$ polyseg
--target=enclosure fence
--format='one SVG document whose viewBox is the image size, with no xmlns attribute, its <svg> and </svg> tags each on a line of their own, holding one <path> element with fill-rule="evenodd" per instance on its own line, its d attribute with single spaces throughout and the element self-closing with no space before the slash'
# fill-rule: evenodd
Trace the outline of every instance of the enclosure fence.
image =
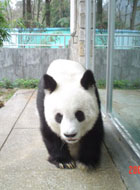
<svg viewBox="0 0 140 190">
<path fill-rule="evenodd" d="M 8 40 L 6 41 L 4 41 L 3 47 L 22 48 L 32 48 L 39 47 L 46 48 L 44 47 L 53 48 L 66 48 L 68 45 L 70 37 L 70 34 L 55 34 L 31 33 L 10 33 L 10 36 Z"/>
<path fill-rule="evenodd" d="M 6 48 L 6 47 L 11 48 L 38 48 L 36 47 L 45 48 L 64 48 L 68 47 L 69 41 L 71 37 L 70 34 L 58 34 L 30 33 L 10 33 L 10 36 L 8 40 L 6 41 L 4 41 L 4 43 L 3 47 Z M 114 43 L 115 49 L 140 49 L 140 34 L 129 34 L 131 33 L 126 34 L 122 33 L 122 34 L 115 33 L 115 41 Z M 96 34 L 95 35 L 95 47 L 98 48 L 106 48 L 107 46 L 107 42 L 108 34 L 106 33 L 98 33 Z"/>
</svg>

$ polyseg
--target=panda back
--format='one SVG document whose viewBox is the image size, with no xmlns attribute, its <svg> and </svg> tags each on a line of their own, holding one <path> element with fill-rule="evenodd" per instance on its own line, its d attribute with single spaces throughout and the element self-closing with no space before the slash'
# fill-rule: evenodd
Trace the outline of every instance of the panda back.
<svg viewBox="0 0 140 190">
<path fill-rule="evenodd" d="M 49 67 L 47 71 L 47 74 L 51 76 L 56 80 L 58 84 L 70 83 L 75 81 L 79 81 L 83 75 L 84 71 L 85 73 L 85 68 L 79 63 L 74 61 L 61 59 L 60 59 L 53 61 Z"/>
</svg>

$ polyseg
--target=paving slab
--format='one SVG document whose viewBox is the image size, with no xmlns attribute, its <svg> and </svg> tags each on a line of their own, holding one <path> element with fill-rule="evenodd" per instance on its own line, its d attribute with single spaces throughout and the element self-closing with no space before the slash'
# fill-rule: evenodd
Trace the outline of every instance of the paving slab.
<svg viewBox="0 0 140 190">
<path fill-rule="evenodd" d="M 47 161 L 48 155 L 47 151 L 43 143 L 41 135 L 38 126 L 39 122 L 35 112 L 35 102 L 36 92 L 30 97 L 28 97 L 28 104 L 23 111 L 21 115 L 18 119 L 13 129 L 6 142 L 2 148 L 0 152 L 0 189 L 5 190 L 26 190 L 30 189 L 37 190 L 84 190 L 125 190 L 126 188 L 122 181 L 119 173 L 117 169 L 113 163 L 104 145 L 102 148 L 102 155 L 101 164 L 99 168 L 95 170 L 89 171 L 84 170 L 77 168 L 72 170 L 64 169 L 66 170 L 56 168 L 55 166 L 51 164 Z M 25 121 L 25 126 L 23 125 Z"/>
<path fill-rule="evenodd" d="M 4 141 L 7 137 L 10 132 L 18 119 L 24 109 L 26 105 L 33 93 L 33 90 L 18 90 L 10 100 L 6 103 L 4 107 L 0 109 L 0 148 Z"/>
<path fill-rule="evenodd" d="M 35 129 L 14 129 L 12 133 L 8 139 L 7 142 L 3 148 L 0 153 L 0 169 L 2 170 L 6 170 L 15 171 L 18 169 L 19 171 L 26 170 L 54 170 L 58 170 L 55 166 L 51 164 L 47 161 L 48 155 L 48 154 L 45 147 L 43 141 L 42 143 L 42 138 L 39 130 Z M 103 170 L 114 167 L 113 166 L 113 164 L 104 146 L 103 145 L 102 152 L 102 161 L 98 169 L 99 170 Z"/>
<path fill-rule="evenodd" d="M 15 128 L 20 128 L 24 129 L 30 128 L 34 129 L 32 128 L 39 128 L 39 116 L 37 110 L 36 103 L 36 99 L 37 91 L 35 91 L 32 96 L 26 108 L 20 118 L 21 119 L 17 121 Z"/>
</svg>

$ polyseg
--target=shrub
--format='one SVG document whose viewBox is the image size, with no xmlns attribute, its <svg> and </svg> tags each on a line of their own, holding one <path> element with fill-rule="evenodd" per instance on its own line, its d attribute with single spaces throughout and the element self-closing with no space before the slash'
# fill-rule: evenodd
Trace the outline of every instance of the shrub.
<svg viewBox="0 0 140 190">
<path fill-rule="evenodd" d="M 0 2 L 0 46 L 4 45 L 3 44 L 4 39 L 5 40 L 8 40 L 9 35 L 6 28 L 8 27 L 8 26 L 7 22 L 5 18 L 4 11 L 4 9 L 5 11 L 4 6 L 2 2 Z"/>
<path fill-rule="evenodd" d="M 8 88 L 6 89 L 11 88 L 36 88 L 38 86 L 39 80 L 37 79 L 28 79 L 30 80 L 22 79 L 18 79 L 14 82 L 11 82 L 11 81 L 7 79 L 4 79 L 0 81 L 0 87 L 3 88 Z"/>
</svg>

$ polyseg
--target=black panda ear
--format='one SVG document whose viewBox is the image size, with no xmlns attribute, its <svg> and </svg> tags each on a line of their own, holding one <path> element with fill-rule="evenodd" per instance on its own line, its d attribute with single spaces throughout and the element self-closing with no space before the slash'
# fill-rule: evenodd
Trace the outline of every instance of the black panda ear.
<svg viewBox="0 0 140 190">
<path fill-rule="evenodd" d="M 85 71 L 85 72 L 80 82 L 81 82 L 81 84 L 86 90 L 93 85 L 95 85 L 95 80 L 93 74 L 91 70 L 89 70 Z"/>
<path fill-rule="evenodd" d="M 44 89 L 46 89 L 50 91 L 51 94 L 55 89 L 56 89 L 57 85 L 56 81 L 52 78 L 54 77 L 49 76 L 51 75 L 46 74 L 43 76 L 44 82 Z"/>
</svg>

